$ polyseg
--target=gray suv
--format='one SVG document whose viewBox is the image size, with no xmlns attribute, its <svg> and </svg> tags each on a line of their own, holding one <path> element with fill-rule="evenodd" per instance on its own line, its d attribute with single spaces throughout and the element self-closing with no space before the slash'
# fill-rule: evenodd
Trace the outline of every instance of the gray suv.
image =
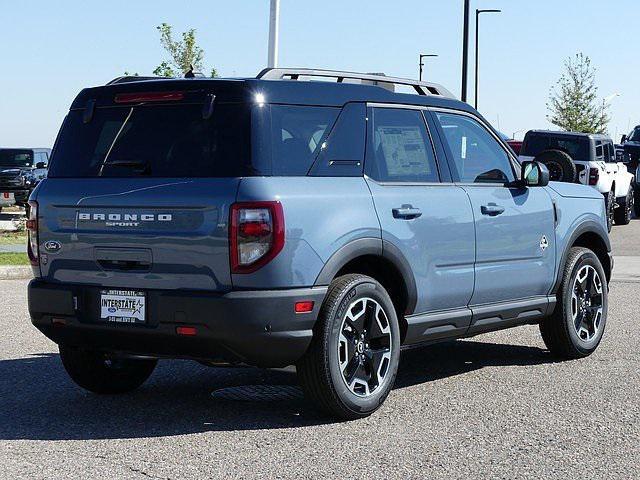
<svg viewBox="0 0 640 480">
<path fill-rule="evenodd" d="M 109 395 L 137 389 L 151 374 L 159 358 L 188 358 L 211 364 L 234 363 L 266 367 L 295 365 L 306 396 L 335 418 L 350 419 L 369 415 L 381 405 L 394 385 L 401 349 L 526 324 L 538 324 L 550 352 L 562 358 L 581 358 L 595 351 L 606 327 L 611 259 L 603 196 L 584 184 L 550 183 L 547 168 L 536 162 L 521 163 L 486 120 L 439 85 L 383 76 L 318 70 L 270 69 L 253 79 L 120 79 L 108 85 L 82 90 L 71 106 L 55 145 L 48 178 L 32 193 L 28 249 L 36 278 L 29 284 L 29 308 L 33 325 L 59 345 L 62 363 L 75 383 L 90 391 Z M 397 84 L 413 89 L 415 94 L 395 93 Z"/>
</svg>

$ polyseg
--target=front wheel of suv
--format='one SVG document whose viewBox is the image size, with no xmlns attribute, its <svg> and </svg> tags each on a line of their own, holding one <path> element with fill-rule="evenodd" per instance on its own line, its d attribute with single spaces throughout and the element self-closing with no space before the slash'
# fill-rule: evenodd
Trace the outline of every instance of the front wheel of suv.
<svg viewBox="0 0 640 480">
<path fill-rule="evenodd" d="M 306 397 L 326 413 L 339 419 L 350 420 L 368 416 L 381 406 L 394 385 L 399 362 L 400 350 L 400 330 L 394 306 L 386 290 L 373 278 L 357 274 L 350 274 L 335 279 L 331 284 L 319 315 L 312 342 L 306 354 L 297 364 L 298 376 Z"/>
<path fill-rule="evenodd" d="M 545 344 L 552 354 L 565 359 L 572 359 L 586 357 L 595 351 L 601 341 L 607 321 L 608 301 L 608 286 L 604 270 L 599 259 L 591 250 L 580 247 L 574 247 L 570 250 L 566 263 L 554 313 L 540 322 L 540 330 Z"/>
<path fill-rule="evenodd" d="M 615 209 L 614 216 L 615 221 L 616 225 L 626 225 L 630 223 L 634 210 L 635 197 L 634 195 L 633 188 L 630 186 L 626 196 L 621 198 L 617 200 L 618 207 Z"/>
<path fill-rule="evenodd" d="M 138 359 L 113 357 L 108 354 L 96 351 L 60 345 L 59 349 L 62 362 L 65 369 L 74 382 L 81 387 L 94 393 L 103 394 L 117 394 L 129 392 L 141 386 L 151 375 L 157 363 L 155 359 Z"/>
</svg>

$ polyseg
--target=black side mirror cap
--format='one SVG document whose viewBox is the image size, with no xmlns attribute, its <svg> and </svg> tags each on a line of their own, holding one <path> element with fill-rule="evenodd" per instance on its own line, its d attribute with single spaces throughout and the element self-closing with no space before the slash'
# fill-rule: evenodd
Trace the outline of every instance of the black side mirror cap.
<svg viewBox="0 0 640 480">
<path fill-rule="evenodd" d="M 541 187 L 549 185 L 549 171 L 545 165 L 536 161 L 524 161 L 521 166 L 521 181 L 524 187 Z"/>
<path fill-rule="evenodd" d="M 628 137 L 627 137 L 626 133 L 625 135 L 622 135 L 621 142 L 621 143 L 625 143 L 626 142 Z"/>
</svg>

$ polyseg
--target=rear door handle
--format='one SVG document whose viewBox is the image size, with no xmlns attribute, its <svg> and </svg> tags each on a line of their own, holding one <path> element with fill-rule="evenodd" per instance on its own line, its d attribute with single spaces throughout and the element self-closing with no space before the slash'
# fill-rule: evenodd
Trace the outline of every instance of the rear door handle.
<svg viewBox="0 0 640 480">
<path fill-rule="evenodd" d="M 494 203 L 490 203 L 487 205 L 483 205 L 481 208 L 482 215 L 495 216 L 502 214 L 505 210 L 505 208 L 501 206 Z"/>
<path fill-rule="evenodd" d="M 412 207 L 412 205 L 403 205 L 399 208 L 394 208 L 392 211 L 394 218 L 399 219 L 414 219 L 420 217 L 422 214 L 421 209 Z"/>
</svg>

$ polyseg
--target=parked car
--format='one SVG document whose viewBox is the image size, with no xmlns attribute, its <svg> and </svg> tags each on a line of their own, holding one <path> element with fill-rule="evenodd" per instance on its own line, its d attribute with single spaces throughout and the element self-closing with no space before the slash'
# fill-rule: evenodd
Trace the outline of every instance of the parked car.
<svg viewBox="0 0 640 480">
<path fill-rule="evenodd" d="M 0 211 L 5 207 L 16 204 L 28 209 L 28 197 L 38 183 L 46 176 L 48 163 L 51 150 L 46 148 L 0 148 Z"/>
<path fill-rule="evenodd" d="M 622 162 L 617 161 L 615 148 L 610 136 L 556 131 L 533 130 L 526 133 L 519 158 L 523 161 L 537 160 L 549 168 L 551 181 L 574 182 L 592 186 L 605 197 L 609 232 L 614 222 L 619 225 L 625 225 L 630 222 L 634 209 L 634 197 L 632 183 L 633 177 Z"/>
<path fill-rule="evenodd" d="M 517 155 L 519 155 L 522 147 L 523 141 L 520 140 L 510 139 L 508 140 L 507 141 L 508 145 L 512 148 Z"/>
<path fill-rule="evenodd" d="M 305 395 L 333 417 L 348 419 L 368 416 L 382 404 L 394 385 L 401 349 L 526 324 L 539 324 L 546 347 L 559 358 L 580 358 L 591 354 L 599 344 L 607 323 L 608 285 L 613 265 L 602 196 L 590 187 L 565 183 L 548 184 L 549 172 L 541 162 L 520 162 L 483 117 L 439 85 L 376 75 L 301 69 L 266 69 L 255 79 L 172 79 L 121 82 L 83 90 L 73 102 L 53 152 L 49 175 L 32 193 L 28 250 L 36 278 L 29 285 L 29 309 L 33 325 L 59 345 L 62 363 L 74 382 L 92 392 L 114 394 L 137 389 L 151 374 L 159 358 L 188 358 L 211 364 L 238 363 L 267 367 L 295 365 Z M 401 94 L 388 89 L 395 84 L 412 85 L 417 95 Z M 302 81 L 317 78 L 338 82 Z"/>
<path fill-rule="evenodd" d="M 636 126 L 629 135 L 623 135 L 618 151 L 618 161 L 622 162 L 626 165 L 628 170 L 634 177 L 633 185 L 634 191 L 634 207 L 636 217 L 640 217 L 640 126 Z"/>
</svg>

